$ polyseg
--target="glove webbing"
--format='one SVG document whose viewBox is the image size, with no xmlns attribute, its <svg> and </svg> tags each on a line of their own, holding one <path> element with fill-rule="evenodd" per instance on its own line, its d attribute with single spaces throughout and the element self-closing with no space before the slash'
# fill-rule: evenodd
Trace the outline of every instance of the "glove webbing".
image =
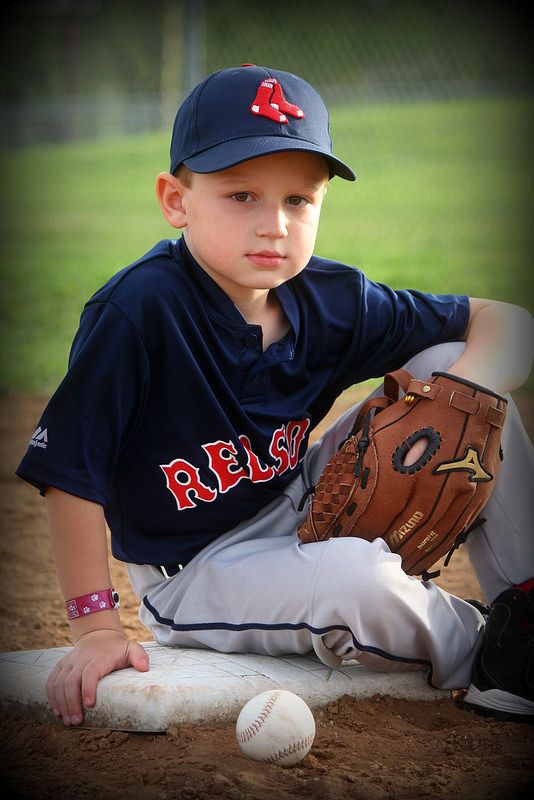
<svg viewBox="0 0 534 800">
<path fill-rule="evenodd" d="M 369 469 L 361 470 L 364 456 L 370 443 L 368 438 L 370 422 L 373 415 L 372 408 L 369 408 L 365 414 L 362 426 L 362 435 L 357 445 L 358 453 L 358 457 L 355 464 L 354 471 L 355 477 L 359 477 L 361 472 L 360 484 L 362 489 L 366 488 L 369 473 Z M 298 506 L 298 512 L 302 511 L 305 503 L 308 498 L 315 493 L 316 487 L 317 486 L 313 485 L 306 489 L 302 496 Z M 360 428 L 360 424 L 361 414 L 359 414 L 348 437 L 341 441 L 337 449 L 340 450 L 348 440 L 354 436 Z M 384 407 L 382 403 L 379 403 L 380 407 Z M 335 535 L 335 528 L 332 534 Z M 379 401 L 383 398 L 377 398 Z"/>
</svg>

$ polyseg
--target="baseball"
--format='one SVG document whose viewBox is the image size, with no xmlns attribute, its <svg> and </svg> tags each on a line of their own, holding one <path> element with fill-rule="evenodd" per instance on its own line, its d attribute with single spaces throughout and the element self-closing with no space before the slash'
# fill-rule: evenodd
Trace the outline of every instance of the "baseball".
<svg viewBox="0 0 534 800">
<path fill-rule="evenodd" d="M 270 690 L 259 694 L 247 702 L 240 712 L 236 725 L 236 733 L 238 744 L 245 755 L 252 760 L 275 764 L 284 767 L 292 766 L 304 758 L 311 748 L 315 734 L 315 720 L 307 704 L 298 695 L 286 690 Z"/>
</svg>

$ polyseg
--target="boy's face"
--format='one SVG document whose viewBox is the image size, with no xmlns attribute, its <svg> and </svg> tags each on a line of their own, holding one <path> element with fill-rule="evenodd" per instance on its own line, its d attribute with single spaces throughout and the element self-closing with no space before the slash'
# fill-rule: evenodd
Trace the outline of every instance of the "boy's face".
<svg viewBox="0 0 534 800">
<path fill-rule="evenodd" d="M 206 174 L 194 173 L 190 187 L 182 186 L 182 205 L 185 219 L 184 234 L 188 247 L 197 261 L 233 300 L 241 299 L 253 290 L 269 290 L 295 276 L 305 267 L 313 253 L 322 203 L 328 180 L 328 168 L 325 159 L 310 153 L 292 151 L 279 153 L 253 159 L 223 171 Z"/>
</svg>

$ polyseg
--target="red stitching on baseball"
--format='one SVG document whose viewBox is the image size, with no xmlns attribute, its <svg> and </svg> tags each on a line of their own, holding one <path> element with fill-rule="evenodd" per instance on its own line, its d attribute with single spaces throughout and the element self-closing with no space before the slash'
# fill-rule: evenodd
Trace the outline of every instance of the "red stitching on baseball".
<svg viewBox="0 0 534 800">
<path fill-rule="evenodd" d="M 249 740 L 258 732 L 269 716 L 281 692 L 277 689 L 268 699 L 260 712 L 252 723 L 240 732 L 239 737 L 239 742 L 244 742 Z"/>
<path fill-rule="evenodd" d="M 292 754 L 297 753 L 301 750 L 311 747 L 314 737 L 309 736 L 299 741 L 293 743 L 289 746 L 280 750 L 276 753 L 264 758 L 263 761 L 272 763 Z"/>
</svg>

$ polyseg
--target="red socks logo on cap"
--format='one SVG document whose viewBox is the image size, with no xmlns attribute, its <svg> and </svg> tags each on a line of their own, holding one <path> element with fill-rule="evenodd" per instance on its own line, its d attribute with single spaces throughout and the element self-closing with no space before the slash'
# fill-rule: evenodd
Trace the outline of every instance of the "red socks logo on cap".
<svg viewBox="0 0 534 800">
<path fill-rule="evenodd" d="M 275 78 L 269 78 L 261 82 L 257 91 L 256 96 L 250 108 L 251 112 L 256 115 L 265 117 L 279 123 L 288 124 L 287 114 L 299 119 L 304 118 L 304 112 L 297 106 L 287 102 L 283 94 L 281 86 Z"/>
</svg>

